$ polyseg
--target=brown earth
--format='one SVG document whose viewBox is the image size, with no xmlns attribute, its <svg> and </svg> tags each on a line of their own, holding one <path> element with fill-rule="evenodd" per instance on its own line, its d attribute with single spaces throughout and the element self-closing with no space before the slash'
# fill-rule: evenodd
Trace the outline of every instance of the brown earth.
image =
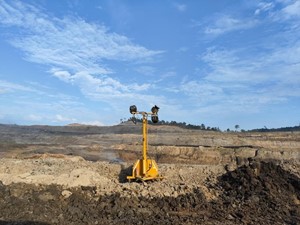
<svg viewBox="0 0 300 225">
<path fill-rule="evenodd" d="M 126 177 L 130 172 L 130 165 L 141 156 L 141 125 L 123 124 L 118 126 L 109 127 L 77 126 L 54 127 L 46 126 L 26 126 L 0 125 L 0 224 L 156 224 L 300 224 L 300 133 L 294 132 L 270 133 L 242 133 L 238 132 L 228 133 L 189 130 L 165 126 L 149 126 L 149 155 L 158 162 L 160 174 L 164 176 L 164 180 L 144 183 L 126 182 Z"/>
</svg>

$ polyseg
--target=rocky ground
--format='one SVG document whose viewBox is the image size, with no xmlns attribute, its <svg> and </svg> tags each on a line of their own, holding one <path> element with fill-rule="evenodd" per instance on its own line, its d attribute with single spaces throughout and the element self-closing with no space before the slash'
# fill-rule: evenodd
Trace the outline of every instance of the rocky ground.
<svg viewBox="0 0 300 225">
<path fill-rule="evenodd" d="M 230 133 L 191 131 L 172 127 L 162 127 L 154 126 L 149 128 L 149 155 L 158 162 L 160 174 L 164 176 L 163 180 L 144 183 L 126 182 L 126 176 L 130 174 L 132 163 L 140 157 L 141 145 L 140 127 L 128 124 L 113 127 L 54 127 L 40 126 L 28 127 L 0 125 L 0 224 L 176 224 L 300 224 L 300 133 Z"/>
</svg>

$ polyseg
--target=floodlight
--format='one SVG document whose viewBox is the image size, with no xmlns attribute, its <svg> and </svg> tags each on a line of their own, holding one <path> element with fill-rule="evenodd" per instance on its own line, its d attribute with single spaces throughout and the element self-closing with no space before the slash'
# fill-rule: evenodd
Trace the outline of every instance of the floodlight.
<svg viewBox="0 0 300 225">
<path fill-rule="evenodd" d="M 148 158 L 147 154 L 148 148 L 148 136 L 147 138 L 148 132 L 148 117 L 151 116 L 151 119 L 153 123 L 158 123 L 158 113 L 159 107 L 156 106 L 152 107 L 151 112 L 139 111 L 137 111 L 137 106 L 133 105 L 129 107 L 130 112 L 132 115 L 132 119 L 134 123 L 136 122 L 136 118 L 134 118 L 138 115 L 142 115 L 142 127 L 143 137 L 142 139 L 143 141 L 142 158 L 137 160 L 135 164 L 133 165 L 132 170 L 132 175 L 127 177 L 128 181 L 134 180 L 141 181 L 145 181 L 157 179 L 162 179 L 163 177 L 158 174 L 158 168 L 156 163 L 155 160 Z"/>
<path fill-rule="evenodd" d="M 158 113 L 159 109 L 159 107 L 155 105 L 156 106 L 153 106 L 151 110 L 153 114 L 157 115 L 156 114 Z"/>
<path fill-rule="evenodd" d="M 157 115 L 153 115 L 152 114 L 151 119 L 153 123 L 157 123 L 158 121 L 159 120 Z"/>
<path fill-rule="evenodd" d="M 134 105 L 130 106 L 129 110 L 130 108 L 130 113 L 133 114 L 137 113 L 137 107 Z"/>
</svg>

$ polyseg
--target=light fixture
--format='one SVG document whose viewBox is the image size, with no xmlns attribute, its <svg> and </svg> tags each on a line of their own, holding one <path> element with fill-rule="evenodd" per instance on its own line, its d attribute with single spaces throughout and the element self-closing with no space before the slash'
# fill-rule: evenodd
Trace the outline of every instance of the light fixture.
<svg viewBox="0 0 300 225">
<path fill-rule="evenodd" d="M 158 121 L 159 120 L 157 115 L 153 115 L 152 114 L 151 119 L 153 123 L 157 123 Z"/>
<path fill-rule="evenodd" d="M 132 168 L 132 175 L 126 177 L 129 181 L 133 180 L 137 180 L 144 181 L 156 179 L 162 179 L 163 177 L 159 175 L 157 165 L 154 159 L 148 158 L 147 154 L 148 148 L 148 137 L 147 139 L 148 130 L 147 126 L 148 122 L 148 116 L 151 116 L 151 119 L 153 123 L 157 123 L 158 121 L 158 115 L 159 107 L 155 105 L 155 106 L 152 107 L 151 112 L 137 111 L 137 106 L 133 105 L 129 107 L 129 109 L 130 113 L 134 115 L 132 119 L 135 124 L 136 121 L 135 116 L 138 114 L 142 115 L 142 119 L 143 143 L 142 158 L 136 161 Z"/>
<path fill-rule="evenodd" d="M 159 107 L 155 105 L 156 106 L 153 106 L 151 110 L 153 114 L 157 115 L 156 114 L 158 113 L 159 109 Z"/>
<path fill-rule="evenodd" d="M 131 114 L 133 114 L 137 113 L 137 107 L 135 105 L 131 105 L 129 109 Z"/>
</svg>

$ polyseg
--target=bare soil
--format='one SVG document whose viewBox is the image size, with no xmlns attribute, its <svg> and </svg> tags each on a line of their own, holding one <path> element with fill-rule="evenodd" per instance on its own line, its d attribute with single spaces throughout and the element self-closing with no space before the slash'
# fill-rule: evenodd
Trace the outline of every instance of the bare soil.
<svg viewBox="0 0 300 225">
<path fill-rule="evenodd" d="M 144 224 L 300 224 L 300 140 L 299 133 L 227 133 L 192 131 L 171 127 L 149 126 L 149 155 L 158 162 L 160 174 L 166 177 L 161 181 L 154 181 L 145 183 L 127 182 L 125 177 L 130 174 L 132 163 L 140 157 L 141 142 L 140 127 L 129 124 L 113 127 L 89 127 L 85 126 L 63 127 L 33 126 L 34 127 L 0 125 L 0 224 Z"/>
</svg>

